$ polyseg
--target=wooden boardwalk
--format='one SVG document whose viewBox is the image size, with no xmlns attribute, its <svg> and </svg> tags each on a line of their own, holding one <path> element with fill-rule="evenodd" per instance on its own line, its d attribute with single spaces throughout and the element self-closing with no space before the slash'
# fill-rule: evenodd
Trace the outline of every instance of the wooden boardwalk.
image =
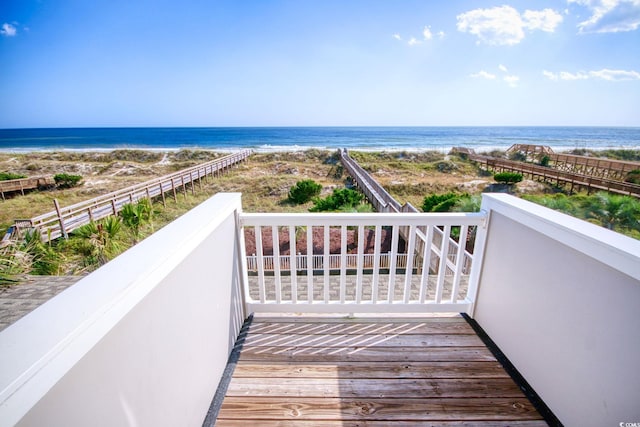
<svg viewBox="0 0 640 427">
<path fill-rule="evenodd" d="M 216 426 L 383 426 L 444 425 L 538 426 L 548 425 L 464 319 L 460 317 L 435 317 L 426 319 L 370 318 L 353 319 L 294 317 L 257 317 L 250 326 L 224 399 L 217 415 Z"/>
<path fill-rule="evenodd" d="M 516 144 L 506 151 L 513 152 L 519 151 L 536 162 L 544 155 L 549 158 L 549 167 L 544 166 L 534 163 L 503 159 L 475 153 L 474 150 L 462 147 L 453 147 L 452 152 L 462 154 L 481 165 L 484 169 L 494 171 L 508 171 L 520 173 L 531 178 L 543 182 L 569 186 L 569 191 L 572 192 L 576 189 L 585 189 L 589 192 L 594 191 L 605 191 L 618 194 L 640 197 L 640 185 L 623 181 L 627 174 L 633 170 L 640 169 L 640 163 L 566 154 L 555 153 L 548 147 L 519 144 Z"/>
<path fill-rule="evenodd" d="M 52 176 L 42 177 L 37 177 L 23 178 L 11 180 L 0 181 L 0 193 L 2 200 L 5 200 L 5 193 L 19 192 L 23 195 L 25 194 L 25 190 L 30 190 L 54 185 L 55 182 Z"/>
<path fill-rule="evenodd" d="M 22 231 L 34 229 L 40 232 L 43 241 L 47 242 L 61 237 L 67 237 L 68 233 L 86 224 L 117 214 L 126 204 L 133 203 L 145 198 L 149 199 L 161 197 L 164 205 L 167 192 L 177 201 L 177 193 L 181 187 L 186 198 L 187 186 L 190 185 L 193 194 L 195 184 L 202 186 L 201 180 L 211 176 L 217 176 L 238 163 L 246 160 L 251 154 L 251 150 L 242 150 L 236 153 L 232 154 L 141 183 L 137 184 L 65 207 L 60 207 L 54 198 L 55 210 L 46 213 L 29 219 L 16 219 L 12 230 L 16 238 L 22 237 Z"/>
</svg>

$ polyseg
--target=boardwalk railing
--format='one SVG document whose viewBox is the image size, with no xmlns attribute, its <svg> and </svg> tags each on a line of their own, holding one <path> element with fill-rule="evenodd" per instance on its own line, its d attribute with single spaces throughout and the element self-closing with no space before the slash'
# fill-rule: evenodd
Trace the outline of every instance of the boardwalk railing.
<svg viewBox="0 0 640 427">
<path fill-rule="evenodd" d="M 181 188 L 186 193 L 187 184 L 191 184 L 192 192 L 196 181 L 201 185 L 201 179 L 223 171 L 249 157 L 251 150 L 245 150 L 148 181 L 128 187 L 88 200 L 65 207 L 59 207 L 56 202 L 56 210 L 28 219 L 16 220 L 14 226 L 17 234 L 26 229 L 37 229 L 41 234 L 43 240 L 48 241 L 64 236 L 80 226 L 118 213 L 125 205 L 146 198 L 162 197 L 163 204 L 167 193 L 177 200 L 177 191 Z"/>
<path fill-rule="evenodd" d="M 454 240 L 452 229 L 459 229 L 459 241 L 466 242 L 469 235 L 477 233 L 484 226 L 486 215 L 479 213 L 417 214 L 384 213 L 376 214 L 240 214 L 242 252 L 248 244 L 256 248 L 243 265 L 247 285 L 246 294 L 249 311 L 310 312 L 367 312 L 466 311 L 474 303 L 475 285 L 468 275 L 472 272 L 474 256 L 465 250 L 465 245 L 452 245 Z M 400 227 L 408 227 L 407 244 L 399 245 Z M 332 241 L 341 252 L 331 254 Z M 436 268 L 420 268 L 426 265 Z M 388 251 L 382 249 L 385 243 Z"/>
<path fill-rule="evenodd" d="M 510 147 L 511 152 L 519 151 L 527 154 L 532 153 L 539 157 L 545 154 L 549 159 L 549 166 L 545 166 L 524 162 L 498 158 L 477 154 L 474 150 L 462 147 L 456 147 L 451 151 L 466 155 L 470 159 L 480 164 L 486 169 L 517 172 L 545 182 L 555 181 L 557 185 L 566 184 L 570 186 L 570 191 L 574 191 L 574 187 L 606 191 L 619 194 L 640 197 L 640 185 L 622 181 L 633 170 L 640 169 L 640 163 L 596 158 L 566 154 L 560 154 L 542 150 L 537 146 L 530 146 L 518 144 Z"/>
<path fill-rule="evenodd" d="M 34 177 L 0 181 L 0 193 L 2 200 L 5 200 L 5 193 L 18 192 L 19 190 L 23 196 L 26 189 L 27 190 L 50 186 L 55 184 L 53 177 L 48 177 Z"/>
<path fill-rule="evenodd" d="M 375 180 L 354 160 L 348 154 L 347 149 L 339 149 L 340 159 L 343 165 L 349 174 L 354 180 L 356 185 L 369 201 L 377 212 L 400 212 L 402 209 L 401 205 Z"/>
</svg>

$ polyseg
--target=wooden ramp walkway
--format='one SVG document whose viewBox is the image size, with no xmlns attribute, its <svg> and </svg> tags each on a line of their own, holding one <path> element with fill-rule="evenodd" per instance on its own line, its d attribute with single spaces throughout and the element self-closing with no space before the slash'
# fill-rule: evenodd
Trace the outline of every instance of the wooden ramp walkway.
<svg viewBox="0 0 640 427">
<path fill-rule="evenodd" d="M 464 319 L 458 316 L 413 319 L 375 318 L 346 319 L 331 318 L 287 317 L 255 318 L 246 336 L 240 356 L 217 416 L 216 426 L 383 426 L 450 425 L 533 426 L 547 425 L 531 403 Z"/>
</svg>

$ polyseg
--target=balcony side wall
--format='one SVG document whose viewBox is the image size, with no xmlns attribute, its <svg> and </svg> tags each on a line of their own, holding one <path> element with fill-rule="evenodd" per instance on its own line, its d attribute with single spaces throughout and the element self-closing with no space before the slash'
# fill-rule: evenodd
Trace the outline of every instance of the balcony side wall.
<svg viewBox="0 0 640 427">
<path fill-rule="evenodd" d="M 640 280 L 579 250 L 580 230 L 570 230 L 571 245 L 563 244 L 563 232 L 544 234 L 538 231 L 547 227 L 547 221 L 532 215 L 524 222 L 510 218 L 508 209 L 500 209 L 501 213 L 491 209 L 489 225 L 476 309 L 474 317 L 564 424 L 591 426 L 612 425 L 640 420 L 640 370 L 636 367 L 640 350 L 638 305 L 640 301 Z M 585 247 L 589 245 L 589 234 L 603 232 L 584 222 Z M 627 242 L 638 256 L 640 243 Z M 553 212 L 554 222 L 563 220 L 564 215 Z M 609 248 L 609 258 L 617 258 L 616 248 Z M 570 219 L 570 227 L 576 224 Z"/>
<path fill-rule="evenodd" d="M 119 286 L 121 281 L 130 281 L 117 298 L 114 308 L 105 313 L 107 317 L 120 305 L 126 305 L 143 288 L 148 287 L 148 292 L 122 314 L 77 362 L 69 361 L 70 365 L 60 378 L 20 421 L 18 425 L 81 426 L 149 425 L 162 426 L 178 426 L 201 425 L 217 387 L 244 316 L 237 265 L 235 205 L 239 206 L 239 194 L 236 199 L 212 199 L 152 236 L 76 285 L 81 287 Z M 121 274 L 130 269 L 130 263 L 150 267 L 134 274 Z M 93 326 L 89 326 L 87 332 L 99 334 L 101 319 Z M 165 259 L 147 259 L 154 254 L 165 255 Z M 63 352 L 56 359 L 74 357 Z M 217 207 L 224 208 L 223 218 L 216 218 L 220 213 Z M 66 304 L 82 304 L 82 301 L 67 300 Z M 65 295 L 57 303 L 64 305 Z M 46 318 L 41 321 L 56 322 Z"/>
</svg>

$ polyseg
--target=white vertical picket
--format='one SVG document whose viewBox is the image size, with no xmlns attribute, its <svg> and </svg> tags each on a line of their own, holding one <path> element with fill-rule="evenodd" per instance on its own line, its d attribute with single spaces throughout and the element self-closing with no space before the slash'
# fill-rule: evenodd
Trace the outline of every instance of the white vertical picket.
<svg viewBox="0 0 640 427">
<path fill-rule="evenodd" d="M 363 288 L 362 290 L 363 280 L 364 251 L 364 232 L 365 226 L 361 224 L 358 228 L 357 241 L 358 239 L 357 251 L 356 272 L 356 296 L 355 294 L 356 303 L 360 304 L 362 300 L 362 296 Z"/>
<path fill-rule="evenodd" d="M 290 264 L 289 268 L 290 270 L 291 294 L 292 302 L 297 304 L 297 264 L 296 239 L 295 226 L 289 225 L 289 238 L 290 258 L 289 256 Z"/>
<path fill-rule="evenodd" d="M 393 224 L 392 229 L 392 238 L 390 256 L 389 270 L 388 295 L 387 302 L 392 303 L 394 299 L 395 287 L 395 281 L 397 261 L 398 249 L 398 231 L 399 226 Z"/>
<path fill-rule="evenodd" d="M 441 303 L 444 287 L 444 283 L 446 274 L 447 262 L 448 247 L 450 239 L 451 227 L 450 225 L 444 226 L 444 231 L 442 235 L 442 244 L 440 248 L 440 256 L 437 280 L 435 299 L 435 303 Z"/>
<path fill-rule="evenodd" d="M 281 273 L 280 262 L 279 237 L 278 226 L 271 226 L 272 234 L 273 260 L 274 267 L 275 293 L 276 303 L 281 303 L 282 299 L 282 288 Z"/>
<path fill-rule="evenodd" d="M 452 293 L 451 297 L 450 302 L 455 303 L 458 297 L 457 296 L 459 288 L 462 273 L 462 269 L 464 265 L 464 255 L 466 248 L 466 241 L 468 233 L 468 225 L 461 226 L 460 232 L 457 251 L 456 262 L 453 281 L 452 289 Z"/>
<path fill-rule="evenodd" d="M 258 272 L 259 295 L 261 303 L 265 303 L 266 297 L 265 285 L 264 274 L 264 259 L 263 254 L 262 235 L 261 226 L 254 226 L 255 240 L 257 260 Z"/>
</svg>

